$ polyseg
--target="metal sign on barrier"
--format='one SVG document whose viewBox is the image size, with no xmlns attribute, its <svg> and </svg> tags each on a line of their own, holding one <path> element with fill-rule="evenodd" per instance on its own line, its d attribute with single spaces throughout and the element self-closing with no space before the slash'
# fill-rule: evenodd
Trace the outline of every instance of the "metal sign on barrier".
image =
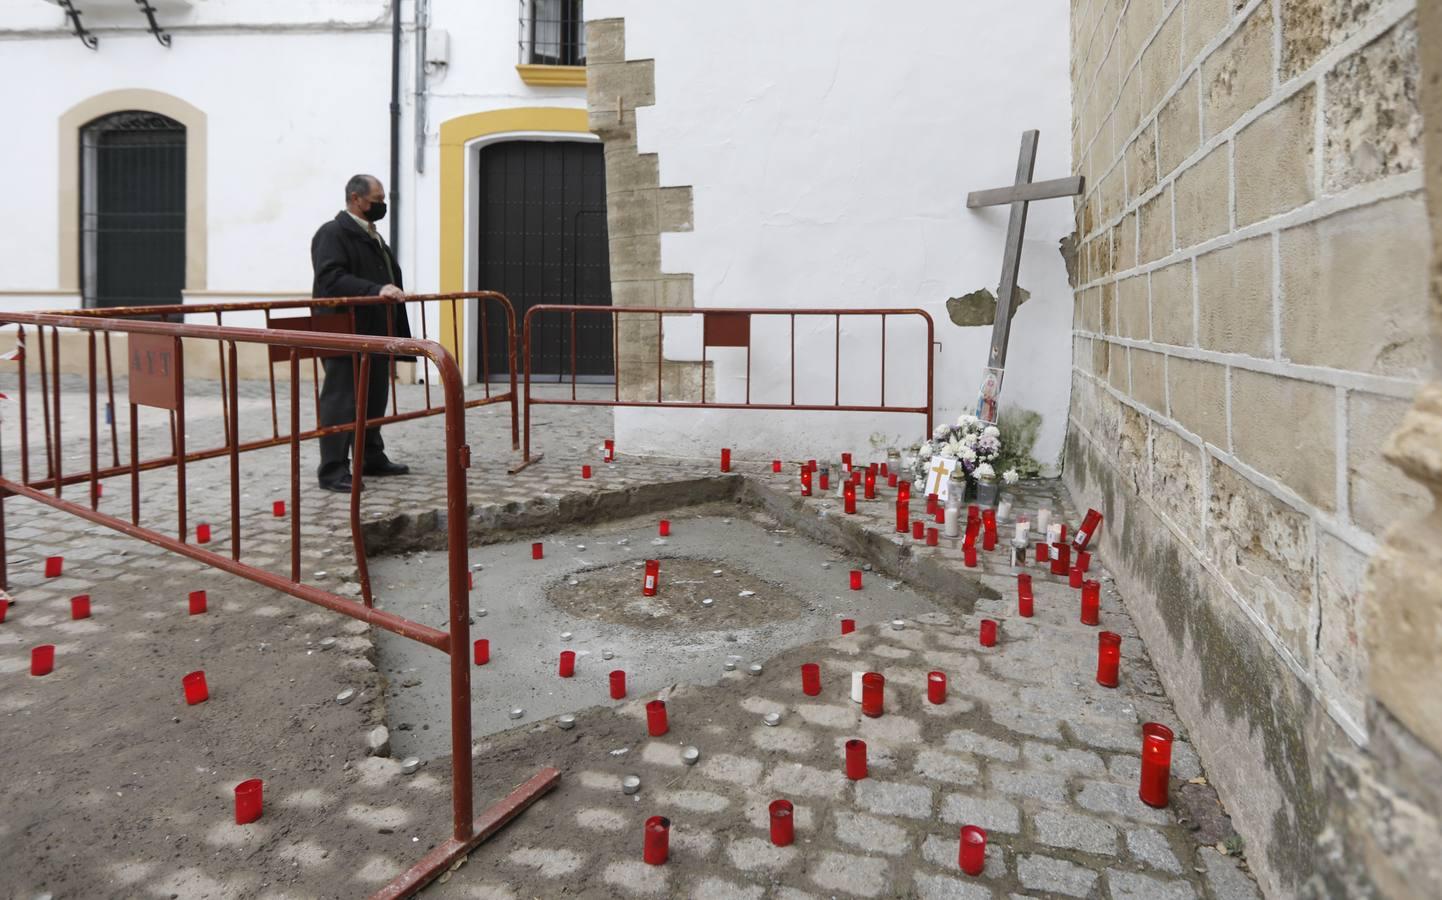
<svg viewBox="0 0 1442 900">
<path fill-rule="evenodd" d="M 162 335 L 130 334 L 129 339 L 129 397 L 132 404 L 164 409 L 174 411 L 179 409 L 181 400 L 181 385 L 180 374 L 182 363 L 181 338 Z"/>
<path fill-rule="evenodd" d="M 339 314 L 324 314 L 271 319 L 269 323 L 269 328 L 290 330 L 313 331 L 334 334 L 353 334 L 352 317 L 347 311 Z M 294 348 L 273 345 L 269 349 L 270 361 L 275 362 L 289 358 L 293 351 L 300 358 L 326 358 L 346 355 L 340 352 L 311 349 L 294 350 Z"/>
<path fill-rule="evenodd" d="M 703 338 L 706 347 L 747 347 L 750 343 L 750 330 L 751 318 L 748 313 L 706 313 L 704 317 Z"/>
</svg>

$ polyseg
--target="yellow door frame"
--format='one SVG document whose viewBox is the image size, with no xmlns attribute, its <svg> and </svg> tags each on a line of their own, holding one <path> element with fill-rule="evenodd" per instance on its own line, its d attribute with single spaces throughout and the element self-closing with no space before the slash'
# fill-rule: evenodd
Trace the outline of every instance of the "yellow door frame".
<svg viewBox="0 0 1442 900">
<path fill-rule="evenodd" d="M 478 139 L 513 133 L 520 137 L 530 133 L 549 132 L 591 137 L 585 108 L 541 108 L 527 107 L 482 112 L 456 117 L 442 122 L 439 129 L 440 143 L 440 255 L 439 272 L 441 293 L 465 292 L 467 184 L 467 147 Z M 456 306 L 453 319 L 452 304 L 441 303 L 440 340 L 466 372 L 463 355 L 465 340 L 464 307 Z"/>
</svg>

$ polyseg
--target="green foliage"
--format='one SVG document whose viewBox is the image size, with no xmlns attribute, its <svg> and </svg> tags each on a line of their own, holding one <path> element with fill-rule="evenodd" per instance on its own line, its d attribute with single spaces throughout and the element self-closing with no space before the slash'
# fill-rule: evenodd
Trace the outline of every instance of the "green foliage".
<svg viewBox="0 0 1442 900">
<path fill-rule="evenodd" d="M 1032 455 L 1042 421 L 1041 415 L 1034 411 L 1014 406 L 1003 409 L 997 426 L 1000 432 L 1001 452 L 994 466 L 998 474 L 1014 467 L 1021 478 L 1031 478 L 1040 476 L 1041 466 Z"/>
</svg>

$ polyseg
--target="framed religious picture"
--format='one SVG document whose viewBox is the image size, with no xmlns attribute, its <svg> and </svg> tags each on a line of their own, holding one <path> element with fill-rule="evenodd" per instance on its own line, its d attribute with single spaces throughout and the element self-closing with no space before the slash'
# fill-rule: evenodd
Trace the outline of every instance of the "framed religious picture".
<svg viewBox="0 0 1442 900">
<path fill-rule="evenodd" d="M 975 414 L 978 419 L 987 424 L 996 424 L 999 413 L 999 399 L 1004 370 L 1000 368 L 993 368 L 987 367 L 984 372 Z"/>
</svg>

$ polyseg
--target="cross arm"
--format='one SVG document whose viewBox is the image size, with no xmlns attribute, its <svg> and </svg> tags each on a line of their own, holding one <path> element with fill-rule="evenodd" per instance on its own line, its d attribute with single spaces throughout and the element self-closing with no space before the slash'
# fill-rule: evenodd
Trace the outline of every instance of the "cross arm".
<svg viewBox="0 0 1442 900">
<path fill-rule="evenodd" d="M 1006 187 L 970 192 L 967 197 L 967 208 L 975 208 L 1007 204 L 1019 201 L 1032 201 L 1051 198 L 1080 195 L 1084 188 L 1084 176 L 1077 175 L 1045 181 L 1025 183 Z"/>
</svg>

